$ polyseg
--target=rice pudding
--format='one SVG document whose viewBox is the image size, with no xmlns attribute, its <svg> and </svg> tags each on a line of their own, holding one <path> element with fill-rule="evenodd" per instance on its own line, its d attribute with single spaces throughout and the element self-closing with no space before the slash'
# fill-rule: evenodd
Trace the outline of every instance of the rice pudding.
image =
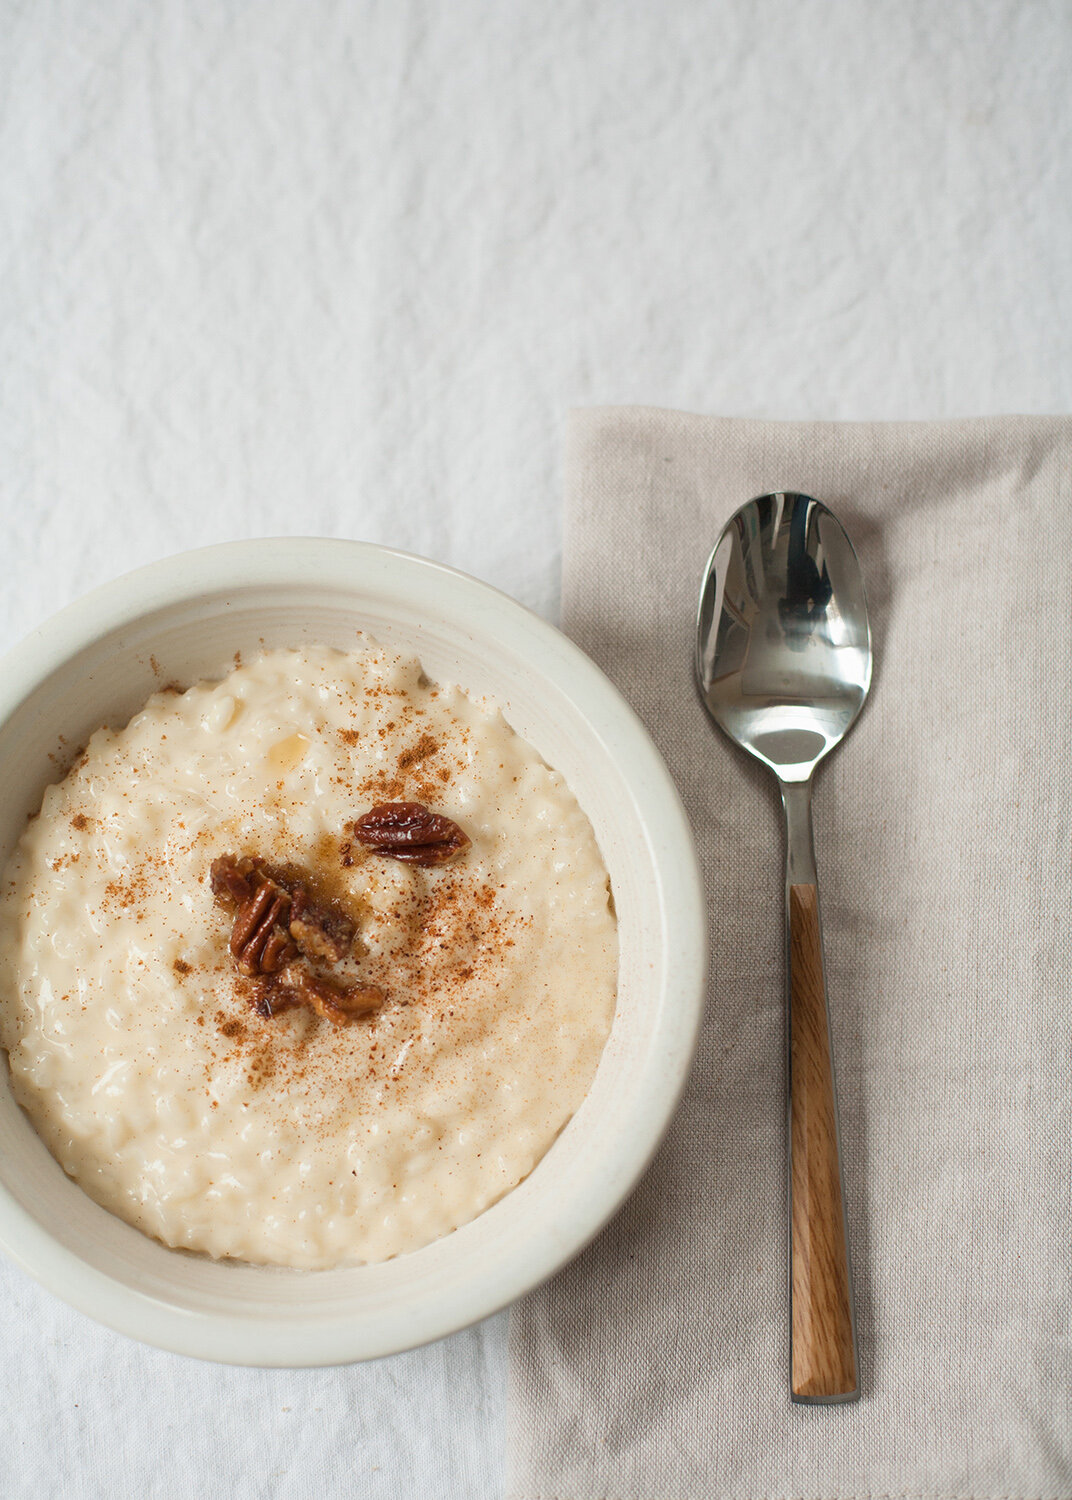
<svg viewBox="0 0 1072 1500">
<path fill-rule="evenodd" d="M 376 1261 L 418 1248 L 475 1217 L 529 1174 L 586 1095 L 612 1022 L 616 992 L 617 938 L 607 876 L 591 827 L 561 776 L 509 727 L 497 709 L 423 677 L 419 661 L 367 643 L 352 654 L 321 646 L 270 652 L 216 682 L 157 693 L 123 730 L 99 729 L 64 780 L 50 787 L 5 870 L 0 905 L 0 1040 L 8 1051 L 15 1095 L 59 1163 L 98 1203 L 166 1244 L 218 1257 L 312 1269 Z M 275 922 L 255 929 L 255 904 Z"/>
</svg>

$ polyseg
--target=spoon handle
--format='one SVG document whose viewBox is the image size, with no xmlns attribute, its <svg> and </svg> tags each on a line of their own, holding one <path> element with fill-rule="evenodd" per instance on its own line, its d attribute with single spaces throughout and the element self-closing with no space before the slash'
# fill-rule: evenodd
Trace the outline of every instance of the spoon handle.
<svg viewBox="0 0 1072 1500">
<path fill-rule="evenodd" d="M 787 823 L 787 912 L 789 984 L 789 1132 L 791 1399 L 814 1404 L 848 1401 L 858 1397 L 857 1355 L 838 1136 L 837 1109 L 811 821 L 810 782 L 781 785 Z"/>
</svg>

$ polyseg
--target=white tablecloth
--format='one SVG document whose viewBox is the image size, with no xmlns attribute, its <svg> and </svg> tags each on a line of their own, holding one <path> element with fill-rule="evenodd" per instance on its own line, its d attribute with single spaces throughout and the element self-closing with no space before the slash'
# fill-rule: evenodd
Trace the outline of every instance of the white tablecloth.
<svg viewBox="0 0 1072 1500">
<path fill-rule="evenodd" d="M 551 4 L 190 0 L 8 0 L 0 5 L 0 478 L 7 563 L 0 615 L 4 645 L 83 590 L 143 561 L 186 547 L 256 533 L 318 533 L 379 539 L 468 568 L 554 618 L 558 600 L 560 443 L 563 412 L 573 405 L 646 401 L 693 410 L 784 417 L 931 417 L 1072 407 L 1072 10 L 1067 3 L 773 0 L 551 0 Z M 263 1373 L 204 1366 L 133 1345 L 71 1312 L 6 1264 L 0 1267 L 1 1493 L 5 1498 L 415 1496 L 497 1500 L 503 1489 L 504 1327 L 502 1318 L 427 1350 L 347 1371 Z"/>
</svg>

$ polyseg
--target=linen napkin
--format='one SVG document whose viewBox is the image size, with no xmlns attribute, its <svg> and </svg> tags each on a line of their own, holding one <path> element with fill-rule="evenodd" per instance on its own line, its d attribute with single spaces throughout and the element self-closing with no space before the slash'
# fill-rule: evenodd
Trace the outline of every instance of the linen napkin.
<svg viewBox="0 0 1072 1500">
<path fill-rule="evenodd" d="M 510 1340 L 510 1494 L 521 1500 L 1065 1500 L 1072 1492 L 1072 986 L 1070 982 L 1072 643 L 1072 420 L 1015 418 L 927 424 L 802 424 L 722 420 L 643 408 L 576 413 L 568 434 L 564 625 L 638 708 L 666 758 L 692 818 L 706 879 L 712 957 L 705 1027 L 691 1082 L 662 1151 L 623 1212 L 565 1272 L 513 1310 Z M 817 772 L 814 808 L 860 1350 L 862 1398 L 856 1405 L 801 1408 L 788 1400 L 781 811 L 773 778 L 708 727 L 691 686 L 691 642 L 701 570 L 725 520 L 745 499 L 781 489 L 802 490 L 830 504 L 856 544 L 868 589 L 876 662 L 870 700 L 851 736 Z"/>
</svg>

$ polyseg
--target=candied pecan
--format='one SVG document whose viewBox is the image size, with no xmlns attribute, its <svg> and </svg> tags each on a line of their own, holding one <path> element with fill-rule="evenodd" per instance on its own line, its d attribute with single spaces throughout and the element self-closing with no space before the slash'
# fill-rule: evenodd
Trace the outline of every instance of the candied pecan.
<svg viewBox="0 0 1072 1500">
<path fill-rule="evenodd" d="M 272 879 L 264 877 L 248 899 L 240 907 L 235 917 L 230 943 L 230 949 L 241 972 L 249 976 L 273 973 L 295 956 L 297 949 L 289 934 L 288 923 L 291 902 L 288 893 Z"/>
<path fill-rule="evenodd" d="M 232 855 L 225 855 L 213 860 L 210 869 L 210 884 L 214 896 L 225 903 L 240 906 L 250 899 L 256 885 L 249 878 L 259 866 L 261 861 L 246 859 L 238 860 Z"/>
<path fill-rule="evenodd" d="M 258 979 L 250 995 L 250 1005 L 255 1012 L 265 1019 L 269 1019 L 280 1012 L 297 1006 L 300 1002 L 294 990 L 282 987 L 279 982 L 279 976 L 276 974 Z"/>
<path fill-rule="evenodd" d="M 344 1025 L 381 1007 L 385 999 L 384 992 L 374 985 L 337 985 L 314 973 L 302 964 L 290 964 L 278 977 L 279 998 L 283 1006 L 302 1003 L 307 1005 L 323 1018 L 337 1025 Z M 272 997 L 273 1010 L 283 1008 Z"/>
<path fill-rule="evenodd" d="M 350 952 L 355 934 L 354 924 L 344 912 L 330 909 L 311 900 L 304 886 L 296 883 L 291 889 L 291 903 L 289 931 L 301 952 L 312 958 L 319 958 L 331 963 L 339 962 Z"/>
<path fill-rule="evenodd" d="M 352 826 L 356 838 L 375 852 L 398 860 L 425 866 L 429 866 L 449 860 L 467 847 L 471 841 L 461 828 L 449 818 L 432 812 L 422 804 L 413 802 L 392 802 L 378 805 L 358 819 Z"/>
<path fill-rule="evenodd" d="M 244 973 L 271 972 L 299 951 L 310 957 L 334 963 L 346 957 L 352 946 L 355 928 L 347 914 L 312 900 L 304 884 L 268 867 L 260 858 L 237 858 L 227 855 L 213 861 L 210 871 L 211 888 L 221 904 L 238 907 L 230 946 Z"/>
</svg>

